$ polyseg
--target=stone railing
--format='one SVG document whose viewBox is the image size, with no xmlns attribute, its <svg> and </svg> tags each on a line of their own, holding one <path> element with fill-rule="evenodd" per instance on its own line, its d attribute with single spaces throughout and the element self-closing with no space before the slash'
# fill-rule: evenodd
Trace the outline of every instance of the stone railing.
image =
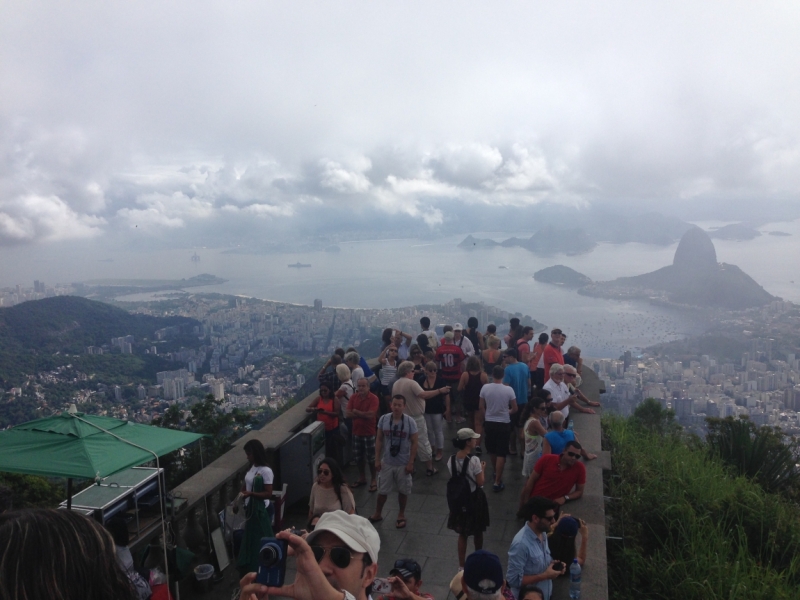
<svg viewBox="0 0 800 600">
<path fill-rule="evenodd" d="M 210 553 L 209 541 L 211 532 L 220 526 L 218 515 L 230 501 L 234 499 L 242 487 L 244 476 L 250 466 L 243 450 L 244 443 L 252 439 L 258 439 L 264 446 L 276 477 L 275 489 L 279 489 L 281 481 L 279 451 L 281 445 L 315 419 L 305 410 L 317 395 L 316 391 L 258 430 L 254 430 L 234 442 L 233 448 L 172 490 L 171 495 L 174 500 L 174 509 L 169 510 L 172 502 L 168 501 L 169 519 L 177 545 L 188 548 L 202 557 Z M 160 535 L 160 526 L 155 525 L 143 533 L 132 545 L 135 552 Z"/>
</svg>

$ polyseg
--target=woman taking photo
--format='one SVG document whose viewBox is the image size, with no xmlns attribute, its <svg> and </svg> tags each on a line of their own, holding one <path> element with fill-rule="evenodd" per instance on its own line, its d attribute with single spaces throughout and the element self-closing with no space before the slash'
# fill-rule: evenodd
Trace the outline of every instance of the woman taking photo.
<svg viewBox="0 0 800 600">
<path fill-rule="evenodd" d="M 257 570 L 261 538 L 273 536 L 270 509 L 274 477 L 273 472 L 267 464 L 267 458 L 265 450 L 260 441 L 254 439 L 249 441 L 243 446 L 250 468 L 245 475 L 244 484 L 240 493 L 244 498 L 246 523 L 237 561 L 237 566 L 240 573 L 244 574 Z"/>
<path fill-rule="evenodd" d="M 342 471 L 338 463 L 334 459 L 326 458 L 320 462 L 317 471 L 317 478 L 311 489 L 309 504 L 308 525 L 308 531 L 312 531 L 322 514 L 338 510 L 342 510 L 349 514 L 353 514 L 355 510 L 354 498 L 349 488 L 345 485 Z"/>
<path fill-rule="evenodd" d="M 419 345 L 415 343 L 410 346 L 409 353 L 409 359 L 414 365 L 414 374 L 413 376 L 414 380 L 421 384 L 425 377 L 425 366 L 426 362 L 424 358 L 423 353 Z"/>
<path fill-rule="evenodd" d="M 462 570 L 465 562 L 468 537 L 474 536 L 475 551 L 483 548 L 483 533 L 489 525 L 490 521 L 487 500 L 482 488 L 485 478 L 485 463 L 476 456 L 470 456 L 480 436 L 469 428 L 463 428 L 458 431 L 456 436 L 453 440 L 453 444 L 457 451 L 447 462 L 451 475 L 463 473 L 469 483 L 471 493 L 469 506 L 466 511 L 451 512 L 448 518 L 447 528 L 458 533 L 458 554 L 459 566 Z"/>
<path fill-rule="evenodd" d="M 340 460 L 339 421 L 339 417 L 341 409 L 339 399 L 335 397 L 332 388 L 326 384 L 321 384 L 319 390 L 319 395 L 306 409 L 307 412 L 316 412 L 317 420 L 323 422 L 325 427 L 326 455 L 335 459 Z"/>
<path fill-rule="evenodd" d="M 425 417 L 427 433 L 431 448 L 435 455 L 435 461 L 441 461 L 443 452 L 444 438 L 443 428 L 445 419 L 450 419 L 450 393 L 441 393 L 425 401 Z M 438 368 L 436 363 L 431 361 L 425 365 L 425 379 L 419 384 L 424 391 L 439 390 L 447 385 L 438 375 Z"/>
</svg>

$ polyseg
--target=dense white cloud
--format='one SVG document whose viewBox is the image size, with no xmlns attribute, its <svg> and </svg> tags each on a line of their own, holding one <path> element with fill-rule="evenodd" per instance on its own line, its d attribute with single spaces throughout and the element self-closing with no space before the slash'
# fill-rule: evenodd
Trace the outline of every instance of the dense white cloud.
<svg viewBox="0 0 800 600">
<path fill-rule="evenodd" d="M 66 202 L 56 196 L 47 196 L 27 195 L 0 202 L 0 243 L 4 244 L 39 240 L 46 241 L 62 241 L 93 237 L 101 233 L 101 227 L 106 224 L 105 219 L 88 215 L 81 215 L 72 210 Z"/>
<path fill-rule="evenodd" d="M 248 2 L 145 2 L 101 6 L 8 3 L 0 29 L 0 243 L 43 241 L 130 229 L 173 234 L 216 221 L 219 229 L 257 218 L 264 228 L 290 223 L 313 224 L 316 211 L 340 209 L 408 217 L 434 228 L 447 223 L 456 206 L 530 205 L 540 203 L 656 208 L 683 199 L 688 203 L 757 198 L 797 203 L 800 192 L 800 38 L 800 5 L 785 2 L 644 4 L 636 1 L 462 5 L 449 3 L 313 5 Z"/>
</svg>

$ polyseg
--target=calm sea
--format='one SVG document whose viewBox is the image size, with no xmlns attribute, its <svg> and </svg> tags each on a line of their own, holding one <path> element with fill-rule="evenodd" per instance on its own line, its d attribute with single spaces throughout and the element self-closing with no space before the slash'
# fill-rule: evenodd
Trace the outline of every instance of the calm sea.
<svg viewBox="0 0 800 600">
<path fill-rule="evenodd" d="M 0 288 L 18 283 L 30 288 L 35 278 L 51 284 L 101 278 L 181 279 L 206 272 L 228 279 L 227 283 L 192 290 L 245 295 L 286 302 L 310 304 L 318 297 L 328 306 L 374 308 L 399 307 L 427 303 L 442 303 L 457 297 L 468 302 L 482 301 L 506 310 L 528 314 L 551 327 L 560 326 L 569 334 L 568 345 L 578 344 L 589 357 L 618 357 L 621 352 L 703 331 L 703 320 L 695 315 L 638 302 L 621 302 L 583 297 L 573 291 L 533 281 L 533 272 L 554 264 L 564 264 L 598 281 L 639 274 L 670 264 L 677 246 L 659 247 L 640 244 L 601 244 L 593 252 L 579 256 L 539 257 L 517 247 L 470 251 L 457 248 L 464 235 L 455 237 L 408 240 L 367 240 L 340 244 L 341 253 L 319 252 L 276 255 L 227 254 L 219 250 L 198 248 L 199 262 L 189 260 L 195 250 L 121 250 L 96 242 L 3 249 L 0 253 Z M 764 225 L 760 230 L 790 232 L 790 237 L 765 235 L 746 242 L 715 240 L 718 260 L 738 265 L 772 294 L 800 303 L 800 274 L 796 268 L 800 250 L 800 221 Z M 501 240 L 508 234 L 487 232 L 474 235 Z M 295 269 L 286 265 L 297 262 L 312 264 L 311 268 Z M 725 223 L 697 223 L 705 229 Z"/>
</svg>

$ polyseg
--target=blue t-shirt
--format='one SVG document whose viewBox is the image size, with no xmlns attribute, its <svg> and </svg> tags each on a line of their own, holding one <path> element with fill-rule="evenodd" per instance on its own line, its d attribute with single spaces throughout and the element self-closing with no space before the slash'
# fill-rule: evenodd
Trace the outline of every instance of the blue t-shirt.
<svg viewBox="0 0 800 600">
<path fill-rule="evenodd" d="M 564 430 L 562 431 L 554 431 L 548 432 L 545 436 L 551 447 L 551 454 L 562 454 L 567 443 L 575 439 L 573 431 L 569 430 Z"/>
<path fill-rule="evenodd" d="M 510 385 L 515 393 L 517 405 L 519 406 L 526 404 L 528 400 L 528 395 L 530 371 L 527 365 L 521 362 L 518 362 L 505 367 L 505 374 L 503 379 L 503 383 Z"/>
<path fill-rule="evenodd" d="M 363 356 L 361 356 L 359 361 L 359 365 L 362 369 L 364 373 L 364 377 L 369 378 L 374 375 L 373 371 L 371 370 Z"/>
</svg>

